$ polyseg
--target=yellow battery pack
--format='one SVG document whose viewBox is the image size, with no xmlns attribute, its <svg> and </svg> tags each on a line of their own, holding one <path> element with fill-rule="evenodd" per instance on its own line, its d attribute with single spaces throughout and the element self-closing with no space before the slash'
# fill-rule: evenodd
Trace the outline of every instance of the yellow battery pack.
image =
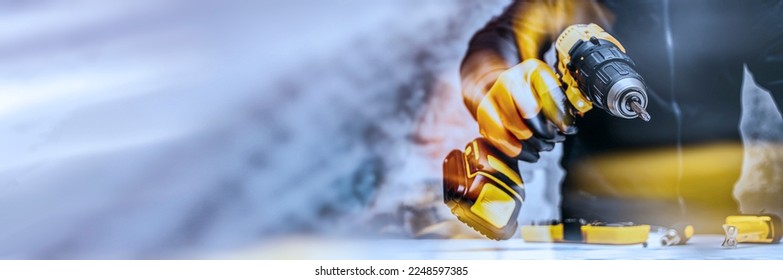
<svg viewBox="0 0 783 280">
<path fill-rule="evenodd" d="M 517 172 L 517 161 L 508 159 L 504 160 L 499 151 L 489 144 L 486 139 L 478 138 L 466 145 L 464 153 L 458 150 L 454 150 L 448 154 L 443 164 L 443 192 L 444 202 L 458 219 L 472 228 L 491 239 L 498 240 L 510 239 L 517 231 L 517 217 L 524 201 L 524 188 L 523 183 Z"/>
</svg>

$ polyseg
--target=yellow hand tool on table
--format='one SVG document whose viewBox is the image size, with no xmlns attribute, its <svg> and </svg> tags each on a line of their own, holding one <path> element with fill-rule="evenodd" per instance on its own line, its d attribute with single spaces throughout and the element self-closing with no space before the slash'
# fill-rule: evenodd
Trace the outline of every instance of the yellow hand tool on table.
<svg viewBox="0 0 783 280">
<path fill-rule="evenodd" d="M 723 227 L 725 232 L 725 238 L 722 246 L 726 248 L 735 248 L 738 243 L 750 243 L 773 244 L 779 243 L 783 234 L 783 224 L 781 224 L 781 218 L 772 214 L 761 214 L 757 215 L 734 215 L 726 217 Z"/>
<path fill-rule="evenodd" d="M 546 224 L 541 224 L 521 226 L 521 235 L 524 240 L 528 242 L 572 242 L 594 244 L 643 244 L 647 242 L 651 227 L 650 225 L 638 225 L 631 223 L 606 223 L 596 222 L 588 223 L 582 219 L 565 219 L 563 222 L 553 221 Z"/>
<path fill-rule="evenodd" d="M 663 233 L 660 239 L 660 244 L 663 246 L 684 245 L 694 235 L 695 231 L 694 227 L 687 223 L 678 223 L 674 225 L 669 227 L 664 227 L 660 229 Z"/>
<path fill-rule="evenodd" d="M 567 219 L 563 222 L 555 221 L 542 222 L 537 224 L 521 226 L 520 232 L 523 239 L 528 242 L 571 242 L 593 244 L 611 244 L 615 245 L 638 244 L 646 245 L 650 237 L 651 230 L 659 234 L 659 241 L 661 246 L 683 245 L 694 235 L 694 227 L 687 223 L 679 223 L 669 227 L 654 226 L 643 224 L 635 224 L 630 222 L 616 223 L 593 222 L 589 223 L 582 219 Z"/>
</svg>

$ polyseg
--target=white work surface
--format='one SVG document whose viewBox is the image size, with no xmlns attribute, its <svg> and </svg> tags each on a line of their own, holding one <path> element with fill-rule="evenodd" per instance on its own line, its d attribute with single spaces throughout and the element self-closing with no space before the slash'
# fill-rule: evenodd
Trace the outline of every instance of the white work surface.
<svg viewBox="0 0 783 280">
<path fill-rule="evenodd" d="M 730 249 L 720 247 L 724 237 L 717 235 L 696 235 L 686 245 L 667 247 L 651 244 L 646 248 L 641 245 L 601 245 L 566 243 L 529 243 L 519 239 L 514 239 L 500 242 L 491 240 L 471 239 L 447 240 L 421 240 L 407 239 L 385 240 L 324 240 L 301 238 L 277 240 L 264 246 L 237 254 L 228 255 L 223 257 L 233 259 L 239 258 L 244 259 L 783 259 L 783 244 L 738 244 L 737 248 Z"/>
</svg>

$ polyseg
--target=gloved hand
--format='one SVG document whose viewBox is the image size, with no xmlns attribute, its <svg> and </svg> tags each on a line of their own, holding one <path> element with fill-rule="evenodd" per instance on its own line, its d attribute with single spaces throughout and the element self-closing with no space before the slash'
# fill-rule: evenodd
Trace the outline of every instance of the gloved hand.
<svg viewBox="0 0 783 280">
<path fill-rule="evenodd" d="M 555 143 L 565 141 L 565 135 L 571 135 L 577 132 L 569 103 L 560 86 L 560 82 L 551 68 L 541 60 L 535 59 L 527 59 L 521 63 L 501 73 L 494 84 L 480 102 L 476 112 L 476 117 L 481 134 L 495 147 L 508 157 L 530 162 L 536 162 L 539 158 L 539 152 L 552 150 Z"/>
</svg>

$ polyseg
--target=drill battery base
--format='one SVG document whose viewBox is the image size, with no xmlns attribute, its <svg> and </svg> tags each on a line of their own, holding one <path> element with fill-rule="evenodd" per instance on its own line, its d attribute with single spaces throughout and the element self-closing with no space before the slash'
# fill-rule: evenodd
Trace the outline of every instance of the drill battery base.
<svg viewBox="0 0 783 280">
<path fill-rule="evenodd" d="M 498 240 L 510 239 L 515 233 L 517 228 L 517 218 L 524 199 L 524 191 L 521 179 L 517 173 L 516 161 L 504 160 L 500 153 L 483 138 L 477 138 L 466 146 L 464 153 L 458 150 L 452 150 L 443 162 L 443 183 L 444 202 L 459 220 L 491 239 Z"/>
</svg>

